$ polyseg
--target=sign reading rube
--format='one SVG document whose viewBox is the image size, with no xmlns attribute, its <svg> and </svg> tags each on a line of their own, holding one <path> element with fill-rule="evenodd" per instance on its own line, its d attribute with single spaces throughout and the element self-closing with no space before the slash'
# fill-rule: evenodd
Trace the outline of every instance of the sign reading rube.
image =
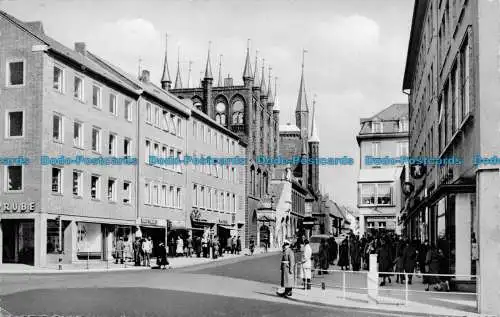
<svg viewBox="0 0 500 317">
<path fill-rule="evenodd" d="M 8 213 L 13 212 L 34 212 L 35 210 L 35 202 L 0 202 L 0 212 Z"/>
<path fill-rule="evenodd" d="M 218 220 L 219 224 L 223 224 L 227 225 L 228 223 L 228 221 L 224 219 L 220 219 Z"/>
<path fill-rule="evenodd" d="M 156 225 L 154 226 L 158 225 L 158 221 L 157 219 L 153 219 L 141 218 L 141 224 L 146 225 Z"/>
</svg>

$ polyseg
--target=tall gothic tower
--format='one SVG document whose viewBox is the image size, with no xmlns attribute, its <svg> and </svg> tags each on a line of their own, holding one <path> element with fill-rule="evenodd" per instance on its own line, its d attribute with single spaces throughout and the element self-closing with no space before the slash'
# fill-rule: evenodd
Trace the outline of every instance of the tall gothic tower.
<svg viewBox="0 0 500 317">
<path fill-rule="evenodd" d="M 311 125 L 311 133 L 309 137 L 308 143 L 309 147 L 309 158 L 319 158 L 319 142 L 320 142 L 317 130 L 317 126 L 315 121 L 316 109 L 315 111 L 316 106 L 316 102 L 317 101 L 313 100 L 313 105 Z M 310 169 L 308 185 L 312 188 L 313 192 L 318 193 L 319 191 L 319 164 L 308 165 Z"/>
<path fill-rule="evenodd" d="M 303 50 L 302 63 L 302 68 L 301 75 L 300 84 L 297 103 L 295 112 L 296 120 L 296 124 L 300 131 L 301 147 L 301 156 L 304 158 L 308 157 L 308 149 L 309 127 L 308 128 L 309 120 L 309 115 L 305 85 L 304 72 L 304 57 L 306 50 Z M 301 175 L 302 181 L 304 185 L 307 185 L 309 179 L 308 174 L 309 170 L 307 165 L 301 165 Z"/>
</svg>

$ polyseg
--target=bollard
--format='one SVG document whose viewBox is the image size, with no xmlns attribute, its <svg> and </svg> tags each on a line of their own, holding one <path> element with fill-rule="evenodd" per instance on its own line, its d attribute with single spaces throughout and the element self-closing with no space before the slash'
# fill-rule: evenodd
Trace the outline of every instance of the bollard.
<svg viewBox="0 0 500 317">
<path fill-rule="evenodd" d="M 62 257 L 62 253 L 63 252 L 59 251 L 58 267 L 59 270 L 62 270 L 62 261 L 63 261 Z"/>
<path fill-rule="evenodd" d="M 409 274 L 405 273 L 405 305 L 408 305 L 408 275 Z"/>
<path fill-rule="evenodd" d="M 326 290 L 326 283 L 324 282 L 322 282 L 321 285 L 322 290 Z"/>
<path fill-rule="evenodd" d="M 343 297 L 345 300 L 346 296 L 346 285 L 345 272 L 342 272 L 342 283 Z"/>
</svg>

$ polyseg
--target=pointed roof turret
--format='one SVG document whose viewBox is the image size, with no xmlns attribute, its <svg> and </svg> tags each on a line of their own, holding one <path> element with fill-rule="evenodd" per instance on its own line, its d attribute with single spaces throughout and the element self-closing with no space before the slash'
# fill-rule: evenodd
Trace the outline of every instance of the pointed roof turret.
<svg viewBox="0 0 500 317">
<path fill-rule="evenodd" d="M 209 45 L 208 49 L 207 60 L 206 65 L 204 78 L 207 79 L 213 79 L 211 63 L 211 54 L 210 56 L 211 50 L 211 41 L 209 41 Z"/>
<path fill-rule="evenodd" d="M 191 87 L 192 85 L 192 77 L 191 79 L 192 66 L 193 62 L 191 61 L 189 61 L 188 78 L 187 83 L 187 87 L 185 88 L 193 88 Z"/>
<path fill-rule="evenodd" d="M 268 87 L 267 92 L 268 102 L 273 103 L 274 103 L 274 98 L 272 93 L 272 89 L 271 74 L 272 68 L 273 67 L 269 66 L 268 81 Z"/>
<path fill-rule="evenodd" d="M 247 47 L 246 56 L 243 74 L 243 79 L 252 79 L 253 76 L 252 71 L 250 59 L 250 49 L 249 51 L 250 43 L 250 39 L 248 39 L 247 43 Z"/>
<path fill-rule="evenodd" d="M 180 45 L 178 48 L 178 55 L 177 68 L 177 72 L 175 82 L 174 89 L 181 89 L 182 87 L 182 79 L 180 69 Z"/>
<path fill-rule="evenodd" d="M 274 92 L 275 90 L 274 102 L 273 111 L 278 111 L 279 113 L 280 109 L 279 100 L 277 90 L 277 83 L 278 77 L 275 77 L 275 83 Z"/>
<path fill-rule="evenodd" d="M 300 84 L 298 97 L 297 101 L 296 112 L 308 112 L 307 98 L 306 93 L 305 87 L 304 72 L 304 63 L 305 53 L 308 51 L 304 49 L 302 55 L 302 68 Z"/>
<path fill-rule="evenodd" d="M 317 130 L 317 127 L 315 117 L 315 110 L 316 98 L 314 98 L 313 101 L 312 117 L 311 122 L 311 134 L 308 141 L 309 143 L 316 142 L 314 143 L 318 143 L 320 142 L 319 137 Z"/>
<path fill-rule="evenodd" d="M 258 55 L 259 51 L 257 50 L 256 49 L 255 62 L 254 73 L 253 77 L 254 81 L 254 85 L 255 87 L 259 87 L 260 83 L 259 81 L 258 66 Z"/>
<path fill-rule="evenodd" d="M 264 97 L 267 93 L 266 90 L 265 75 L 264 70 L 265 72 L 265 59 L 262 59 L 262 66 L 261 79 L 260 88 L 261 92 L 261 96 L 264 95 Z"/>
<path fill-rule="evenodd" d="M 167 56 L 168 48 L 168 34 L 165 35 L 166 40 L 165 45 L 165 51 L 164 60 L 163 71 L 161 79 L 161 83 L 163 88 L 167 87 L 168 84 L 171 84 L 171 79 L 168 64 Z"/>
<path fill-rule="evenodd" d="M 219 63 L 218 78 L 217 85 L 218 87 L 222 87 L 223 86 L 222 73 L 222 54 L 220 54 L 219 57 Z"/>
</svg>

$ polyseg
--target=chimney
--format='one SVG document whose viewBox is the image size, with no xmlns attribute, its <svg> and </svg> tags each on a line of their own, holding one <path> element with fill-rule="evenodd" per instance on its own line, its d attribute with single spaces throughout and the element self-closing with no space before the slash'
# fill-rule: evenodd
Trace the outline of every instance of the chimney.
<svg viewBox="0 0 500 317">
<path fill-rule="evenodd" d="M 86 55 L 86 46 L 85 42 L 75 42 L 74 47 L 75 51 L 83 55 Z"/>
<path fill-rule="evenodd" d="M 229 87 L 233 86 L 233 78 L 228 75 L 228 77 L 226 78 L 224 78 L 224 85 L 225 87 Z"/>
<path fill-rule="evenodd" d="M 150 72 L 147 70 L 142 70 L 142 74 L 140 80 L 145 83 L 149 83 L 150 79 Z"/>
<path fill-rule="evenodd" d="M 34 31 L 39 34 L 44 34 L 44 32 L 43 25 L 41 21 L 33 21 L 31 22 L 25 22 L 26 25 Z"/>
</svg>

